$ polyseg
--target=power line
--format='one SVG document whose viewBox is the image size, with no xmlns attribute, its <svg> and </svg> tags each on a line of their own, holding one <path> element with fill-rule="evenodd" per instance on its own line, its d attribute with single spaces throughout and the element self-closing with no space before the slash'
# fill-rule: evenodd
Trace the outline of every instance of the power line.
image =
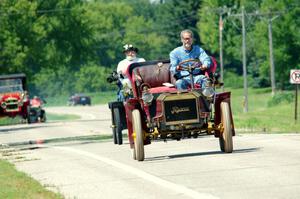
<svg viewBox="0 0 300 199">
<path fill-rule="evenodd" d="M 275 71 L 273 55 L 272 33 L 272 23 L 270 23 L 280 15 L 286 13 L 282 11 L 271 12 L 265 13 L 261 13 L 258 11 L 251 13 L 247 13 L 245 12 L 243 6 L 242 8 L 242 12 L 237 14 L 230 14 L 229 17 L 236 17 L 241 19 L 242 21 L 243 45 L 242 43 L 243 61 L 243 66 L 244 86 L 244 112 L 248 112 L 248 108 L 247 79 L 246 55 L 246 35 L 245 20 L 245 16 L 248 16 L 249 19 L 251 16 L 256 17 L 258 16 L 263 17 L 267 17 L 268 19 L 268 28 L 269 42 L 270 62 L 270 71 L 272 91 L 272 97 L 275 93 L 275 88 L 276 90 L 275 81 L 275 74 L 274 69 Z M 252 24 L 250 21 L 247 25 Z"/>
<path fill-rule="evenodd" d="M 22 11 L 18 10 L 10 11 L 2 11 L 4 10 L 0 11 L 1 16 L 2 15 L 14 15 L 27 14 L 28 12 L 29 11 L 35 12 L 41 14 L 46 13 L 50 13 L 65 12 L 69 12 L 78 8 L 57 8 L 55 9 L 39 10 L 33 10 Z"/>
</svg>

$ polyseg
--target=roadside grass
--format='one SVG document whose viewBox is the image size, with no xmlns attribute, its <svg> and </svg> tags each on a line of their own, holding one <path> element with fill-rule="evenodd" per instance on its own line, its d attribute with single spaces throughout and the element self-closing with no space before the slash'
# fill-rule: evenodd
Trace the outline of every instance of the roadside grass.
<svg viewBox="0 0 300 199">
<path fill-rule="evenodd" d="M 254 89 L 248 89 L 248 113 L 243 113 L 243 95 L 244 89 L 235 89 L 227 88 L 225 89 L 232 92 L 231 104 L 234 120 L 234 124 L 236 129 L 240 132 L 246 131 L 247 132 L 261 132 L 284 133 L 300 133 L 300 120 L 296 124 L 294 119 L 295 109 L 295 102 L 288 102 L 284 100 L 278 104 L 272 106 L 268 105 L 272 102 L 271 90 L 270 88 Z M 283 96 L 292 96 L 294 101 L 294 91 L 277 91 L 277 94 Z M 298 105 L 300 101 L 298 97 Z"/>
<path fill-rule="evenodd" d="M 21 198 L 26 199 L 26 198 L 30 199 L 34 198 L 43 199 L 56 199 L 65 198 L 60 194 L 58 194 L 47 190 L 35 180 L 24 173 L 22 172 L 17 171 L 14 166 L 10 163 L 6 161 L 0 159 L 0 194 L 0 198 L 10 199 Z"/>
<path fill-rule="evenodd" d="M 79 115 L 69 114 L 60 114 L 46 113 L 47 121 L 55 121 L 59 120 L 64 121 L 68 121 L 73 120 L 80 119 L 80 117 Z M 22 118 L 17 116 L 13 118 L 7 117 L 0 118 L 0 126 L 6 125 L 10 125 L 21 124 L 25 122 L 23 121 L 22 123 Z"/>
<path fill-rule="evenodd" d="M 8 117 L 2 117 L 4 118 L 0 118 L 0 126 L 5 125 L 10 125 L 23 123 L 21 121 L 21 117 L 16 117 L 12 118 Z"/>
</svg>

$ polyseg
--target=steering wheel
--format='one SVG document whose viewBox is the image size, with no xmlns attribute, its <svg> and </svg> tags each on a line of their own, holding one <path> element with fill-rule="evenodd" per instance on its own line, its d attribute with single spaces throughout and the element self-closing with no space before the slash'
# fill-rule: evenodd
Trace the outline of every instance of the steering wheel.
<svg viewBox="0 0 300 199">
<path fill-rule="evenodd" d="M 202 64 L 199 59 L 188 59 L 186 60 L 182 60 L 184 61 L 180 62 L 176 68 L 176 69 L 180 71 L 181 70 L 194 70 L 196 68 L 201 68 L 199 69 L 204 70 L 200 67 L 202 67 Z M 188 68 L 185 66 L 182 65 L 189 62 L 191 62 L 191 63 Z"/>
</svg>

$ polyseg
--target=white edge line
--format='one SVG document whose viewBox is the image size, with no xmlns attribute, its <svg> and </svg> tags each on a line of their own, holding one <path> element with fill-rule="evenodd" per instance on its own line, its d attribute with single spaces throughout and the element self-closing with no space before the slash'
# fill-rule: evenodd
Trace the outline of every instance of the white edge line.
<svg viewBox="0 0 300 199">
<path fill-rule="evenodd" d="M 173 183 L 169 181 L 160 178 L 138 169 L 111 159 L 80 150 L 69 147 L 52 147 L 58 149 L 77 153 L 78 154 L 82 155 L 95 159 L 123 170 L 127 172 L 137 176 L 143 179 L 151 182 L 161 186 L 172 190 L 178 193 L 181 193 L 186 195 L 192 198 L 199 199 L 219 199 L 219 198 L 210 194 L 206 193 L 200 193 L 198 192 L 181 185 Z"/>
</svg>

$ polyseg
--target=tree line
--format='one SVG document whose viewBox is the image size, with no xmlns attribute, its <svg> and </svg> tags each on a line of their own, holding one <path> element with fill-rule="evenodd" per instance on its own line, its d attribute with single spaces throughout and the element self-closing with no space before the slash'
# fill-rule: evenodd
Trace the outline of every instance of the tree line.
<svg viewBox="0 0 300 199">
<path fill-rule="evenodd" d="M 106 78 L 109 73 L 116 68 L 117 63 L 123 58 L 122 47 L 125 43 L 130 43 L 138 47 L 140 51 L 139 55 L 147 60 L 167 59 L 171 50 L 181 44 L 179 34 L 181 30 L 188 28 L 194 31 L 196 43 L 200 44 L 209 54 L 219 58 L 219 24 L 220 8 L 226 8 L 223 14 L 223 50 L 225 79 L 239 79 L 242 73 L 242 44 L 241 23 L 239 19 L 230 17 L 230 14 L 239 13 L 243 5 L 247 13 L 260 12 L 282 12 L 272 23 L 276 83 L 278 88 L 285 89 L 289 87 L 289 69 L 299 68 L 300 40 L 299 20 L 300 8 L 298 0 L 228 0 L 224 1 L 214 0 L 168 0 L 160 1 L 138 0 L 52 0 L 45 1 L 35 0 L 1 0 L 0 5 L 0 74 L 26 73 L 31 92 L 44 96 L 60 95 L 64 93 L 105 91 L 114 88 L 106 82 Z M 268 41 L 268 23 L 261 17 L 256 17 L 246 14 L 247 46 L 247 70 L 250 86 L 270 86 L 269 46 Z M 238 80 L 235 86 L 243 87 Z"/>
</svg>

